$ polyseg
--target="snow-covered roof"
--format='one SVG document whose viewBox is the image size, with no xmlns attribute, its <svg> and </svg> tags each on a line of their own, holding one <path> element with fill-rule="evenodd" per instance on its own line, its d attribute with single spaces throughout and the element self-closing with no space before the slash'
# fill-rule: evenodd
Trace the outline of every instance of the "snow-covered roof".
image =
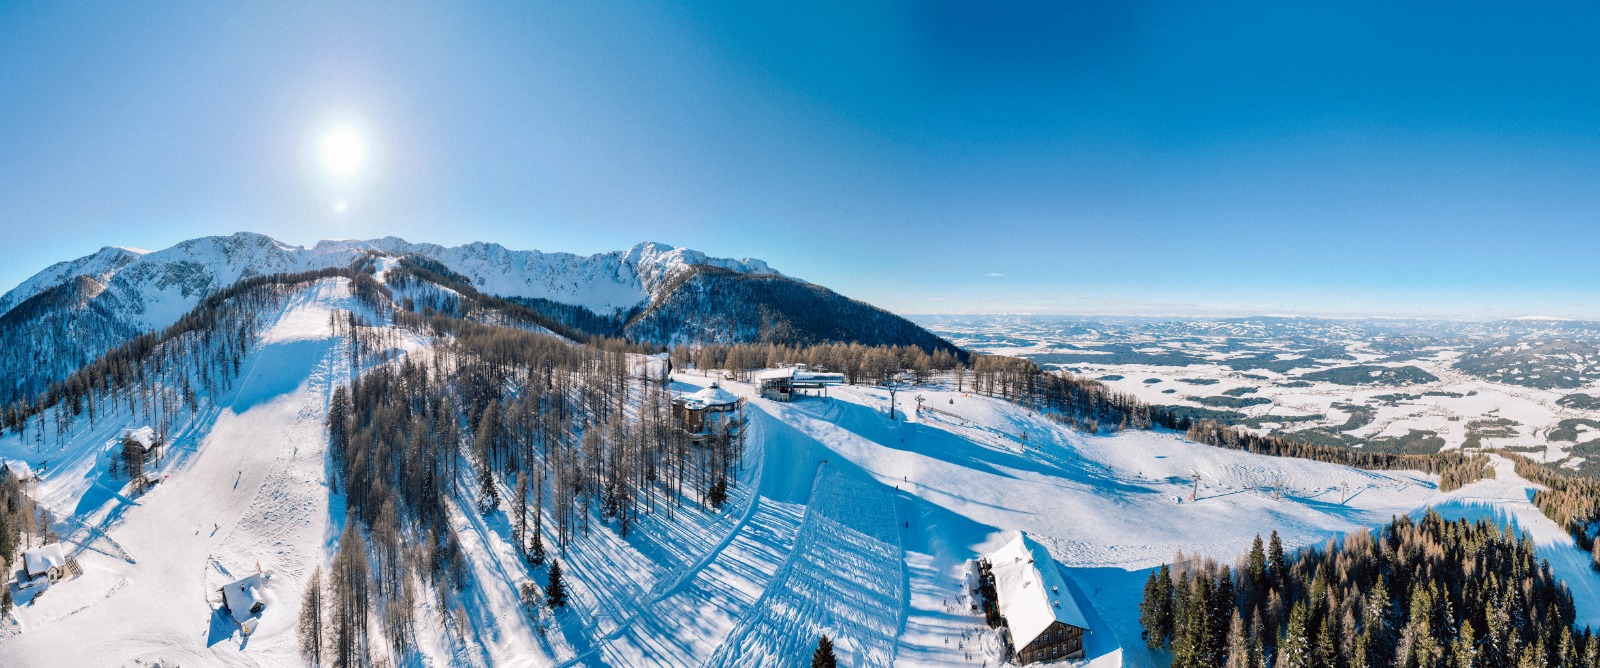
<svg viewBox="0 0 1600 668">
<path fill-rule="evenodd" d="M 794 382 L 802 384 L 843 384 L 846 380 L 844 374 L 838 373 L 817 372 L 809 371 L 800 371 L 794 374 Z"/>
<path fill-rule="evenodd" d="M 39 548 L 25 551 L 24 556 L 25 570 L 30 578 L 46 573 L 52 568 L 64 567 L 66 562 L 65 556 L 60 543 L 53 543 Z"/>
<path fill-rule="evenodd" d="M 692 409 L 703 409 L 711 406 L 735 404 L 739 398 L 716 384 L 712 385 L 697 392 L 685 395 L 682 399 L 686 407 Z"/>
<path fill-rule="evenodd" d="M 768 369 L 755 373 L 755 379 L 761 380 L 787 378 L 791 378 L 796 374 L 796 369 L 792 368 L 779 368 L 775 369 Z"/>
<path fill-rule="evenodd" d="M 4 462 L 4 467 L 9 474 L 15 479 L 20 480 L 29 480 L 35 476 L 30 466 L 25 462 L 21 460 L 8 460 Z"/>
<path fill-rule="evenodd" d="M 155 430 L 149 426 L 146 426 L 135 429 L 126 429 L 123 434 L 124 439 L 139 443 L 146 450 L 150 449 L 156 440 Z"/>
<path fill-rule="evenodd" d="M 260 573 L 256 573 L 223 586 L 223 592 L 226 605 L 234 621 L 242 623 L 256 614 L 252 609 L 258 605 L 265 606 L 266 602 L 264 595 L 264 576 Z"/>
<path fill-rule="evenodd" d="M 1035 640 L 1056 621 L 1083 629 L 1089 628 L 1086 619 L 1070 592 L 1054 560 L 1045 549 L 1021 531 L 1016 538 L 986 556 L 994 577 L 999 609 L 1011 631 L 1013 646 L 1019 650 Z"/>
</svg>

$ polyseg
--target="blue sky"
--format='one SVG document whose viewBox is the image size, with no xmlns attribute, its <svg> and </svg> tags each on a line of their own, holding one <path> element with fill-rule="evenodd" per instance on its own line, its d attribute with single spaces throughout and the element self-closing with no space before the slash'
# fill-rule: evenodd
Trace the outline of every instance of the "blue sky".
<svg viewBox="0 0 1600 668">
<path fill-rule="evenodd" d="M 593 253 L 655 239 L 725 256 L 759 256 L 784 271 L 900 312 L 1303 313 L 1496 317 L 1534 314 L 1599 318 L 1600 116 L 1600 6 L 1576 4 L 973 2 L 893 3 L 351 3 L 0 3 L 0 229 L 10 250 L 0 268 L 2 290 L 49 264 L 113 244 L 157 249 L 194 236 L 253 229 L 292 243 L 389 235 L 448 244 L 489 239 L 513 247 Z M 317 163 L 317 139 L 333 123 L 359 128 L 371 153 L 354 179 L 332 180 Z"/>
</svg>

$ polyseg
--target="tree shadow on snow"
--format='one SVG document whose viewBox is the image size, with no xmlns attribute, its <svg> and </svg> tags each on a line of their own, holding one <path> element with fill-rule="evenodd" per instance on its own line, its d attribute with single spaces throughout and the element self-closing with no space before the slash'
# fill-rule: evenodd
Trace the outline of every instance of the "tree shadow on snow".
<svg viewBox="0 0 1600 668">
<path fill-rule="evenodd" d="M 986 446 L 948 430 L 915 422 L 896 422 L 891 425 L 882 413 L 869 407 L 845 401 L 830 401 L 825 404 L 807 401 L 794 403 L 777 409 L 806 415 L 814 419 L 837 423 L 842 428 L 885 448 L 918 454 L 957 466 L 1013 479 L 1016 470 L 1081 482 L 1111 491 L 1128 494 L 1155 492 L 1154 488 L 1129 483 L 1083 457 L 1063 457 L 1057 452 L 1042 450 L 1037 445 L 1052 445 L 1051 450 L 1064 450 L 1068 447 L 1050 440 L 1030 446 L 1022 453 Z"/>
<path fill-rule="evenodd" d="M 595 644 L 588 625 L 584 623 L 578 611 L 570 607 L 566 607 L 554 612 L 553 618 L 567 644 L 576 650 L 578 656 L 562 665 L 578 665 L 608 668 L 609 664 L 604 659 L 604 644 Z"/>
<path fill-rule="evenodd" d="M 257 352 L 254 360 L 245 371 L 244 377 L 236 388 L 229 404 L 236 413 L 243 413 L 257 406 L 294 391 L 309 378 L 316 367 L 322 363 L 328 342 L 321 339 L 306 339 L 268 344 Z"/>
</svg>

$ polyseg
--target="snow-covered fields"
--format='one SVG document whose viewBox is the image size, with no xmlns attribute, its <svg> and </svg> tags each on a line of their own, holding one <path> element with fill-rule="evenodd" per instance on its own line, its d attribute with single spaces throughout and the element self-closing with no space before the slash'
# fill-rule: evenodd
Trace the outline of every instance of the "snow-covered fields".
<svg viewBox="0 0 1600 668">
<path fill-rule="evenodd" d="M 436 597 L 424 596 L 407 665 L 620 666 L 792 666 L 807 658 L 819 632 L 834 636 L 844 666 L 994 666 L 999 646 L 962 591 L 964 564 L 1026 530 L 1051 551 L 1090 624 L 1085 664 L 1154 666 L 1139 637 L 1138 602 L 1147 570 L 1182 552 L 1234 560 L 1256 535 L 1278 530 L 1289 548 L 1319 543 L 1433 505 L 1453 516 L 1495 516 L 1527 529 L 1576 595 L 1580 624 L 1600 624 L 1600 581 L 1568 537 L 1528 504 L 1528 484 L 1502 463 L 1498 478 L 1441 495 L 1428 475 L 1357 470 L 1304 460 L 1273 458 L 1193 444 L 1175 434 L 1139 432 L 1090 437 L 1014 405 L 935 384 L 898 394 L 899 419 L 888 417 L 889 395 L 878 388 L 843 387 L 785 404 L 755 398 L 747 384 L 723 380 L 724 388 L 747 398 L 749 450 L 737 486 L 721 513 L 693 508 L 643 516 L 626 538 L 598 519 L 561 555 L 573 599 L 566 610 L 532 612 L 518 604 L 517 586 L 532 573 L 516 554 L 506 513 L 479 514 L 466 487 L 450 512 L 470 563 L 465 590 L 445 603 L 466 613 L 450 622 Z M 327 488 L 324 422 L 329 392 L 351 375 L 345 340 L 328 329 L 330 312 L 357 308 L 343 280 L 327 280 L 289 301 L 231 391 L 185 421 L 160 466 L 164 481 L 140 496 L 105 474 L 106 443 L 137 419 L 106 414 L 61 445 L 24 442 L 13 433 L 0 440 L 0 457 L 48 464 L 37 494 L 62 520 L 56 528 L 84 571 L 21 603 L 0 636 L 0 666 L 130 665 L 162 660 L 183 665 L 301 665 L 293 629 L 305 580 L 315 566 L 327 563 L 342 528 L 342 499 Z M 259 569 L 268 573 L 261 626 L 247 638 L 217 609 L 218 587 Z M 673 390 L 694 392 L 712 379 L 693 373 L 674 376 Z M 400 352 L 420 353 L 426 342 L 404 336 Z"/>
<path fill-rule="evenodd" d="M 1600 378 L 1591 373 L 1600 346 L 1595 323 L 1542 320 L 1489 323 L 1422 321 L 1350 321 L 1270 317 L 1215 320 L 1166 320 L 1123 318 L 988 316 L 926 316 L 918 323 L 974 351 L 1029 357 L 1046 366 L 1074 371 L 1152 404 L 1189 407 L 1258 433 L 1300 432 L 1311 439 L 1393 451 L 1419 452 L 1462 447 L 1506 449 L 1574 468 L 1600 454 L 1600 405 L 1583 400 L 1584 395 L 1600 395 Z"/>
</svg>

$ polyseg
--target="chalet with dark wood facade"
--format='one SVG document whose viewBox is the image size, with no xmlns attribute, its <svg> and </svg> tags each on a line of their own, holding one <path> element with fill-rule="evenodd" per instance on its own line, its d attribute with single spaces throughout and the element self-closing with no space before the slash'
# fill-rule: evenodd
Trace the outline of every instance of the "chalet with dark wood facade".
<svg viewBox="0 0 1600 668">
<path fill-rule="evenodd" d="M 1005 627 L 1013 661 L 1020 665 L 1052 661 L 1081 659 L 1085 657 L 1084 638 L 1088 623 L 1053 559 L 1044 548 L 1021 532 L 1015 539 L 977 562 L 976 580 L 986 615 L 991 624 Z"/>
<path fill-rule="evenodd" d="M 702 444 L 704 439 L 726 433 L 730 435 L 739 427 L 739 410 L 742 405 L 742 399 L 714 384 L 695 393 L 676 396 L 672 402 L 672 413 L 678 425 L 695 444 Z"/>
</svg>

